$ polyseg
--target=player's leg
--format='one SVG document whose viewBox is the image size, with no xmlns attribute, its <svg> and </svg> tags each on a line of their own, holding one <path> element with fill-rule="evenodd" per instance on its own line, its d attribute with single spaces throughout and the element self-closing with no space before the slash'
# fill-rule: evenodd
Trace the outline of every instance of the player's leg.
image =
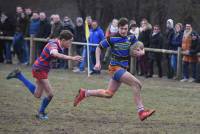
<svg viewBox="0 0 200 134">
<path fill-rule="evenodd" d="M 6 78 L 9 80 L 10 79 L 15 78 L 21 81 L 27 88 L 32 94 L 34 94 L 36 87 L 32 82 L 27 79 L 19 69 L 17 69 L 13 70 L 11 73 L 10 72 Z"/>
<path fill-rule="evenodd" d="M 36 98 L 40 98 L 42 96 L 43 92 L 43 86 L 41 82 L 39 82 L 41 81 L 36 79 L 36 89 L 34 93 L 34 95 Z"/>
<path fill-rule="evenodd" d="M 108 98 L 112 98 L 112 97 L 117 90 L 121 84 L 122 83 L 115 80 L 111 79 L 110 80 L 110 81 L 108 85 L 108 88 L 106 89 L 89 90 L 85 90 L 85 96 L 87 97 L 92 96 L 99 97 Z"/>
<path fill-rule="evenodd" d="M 79 92 L 74 101 L 74 106 L 76 106 L 85 98 L 91 96 L 106 98 L 112 98 L 112 97 L 119 87 L 120 87 L 121 83 L 121 82 L 111 79 L 110 80 L 108 86 L 108 88 L 106 89 L 95 89 L 97 90 L 92 89 L 88 90 L 90 89 L 85 89 L 81 88 L 79 91 Z"/>
<path fill-rule="evenodd" d="M 130 73 L 126 71 L 121 77 L 120 80 L 121 82 L 126 84 L 130 86 L 133 90 L 134 101 L 135 101 L 137 108 L 138 113 L 141 121 L 145 120 L 148 117 L 152 115 L 155 111 L 156 110 L 145 110 L 144 107 L 140 93 L 142 86 L 141 82 Z"/>
<path fill-rule="evenodd" d="M 40 113 L 38 114 L 40 119 L 48 119 L 48 117 L 46 113 L 45 112 L 45 111 L 47 107 L 51 101 L 53 97 L 53 94 L 51 86 L 48 79 L 41 79 L 40 82 L 41 86 L 42 84 L 43 89 L 45 92 L 47 96 L 42 99 L 41 105 L 38 112 Z"/>
</svg>

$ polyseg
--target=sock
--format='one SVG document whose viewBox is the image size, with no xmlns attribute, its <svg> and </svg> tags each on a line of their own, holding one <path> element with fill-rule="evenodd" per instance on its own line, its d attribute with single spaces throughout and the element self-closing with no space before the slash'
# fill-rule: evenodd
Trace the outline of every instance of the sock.
<svg viewBox="0 0 200 134">
<path fill-rule="evenodd" d="M 26 79 L 22 73 L 18 73 L 20 74 L 17 74 L 17 78 L 21 81 L 23 82 L 23 83 L 33 95 L 34 93 L 36 88 L 34 84 L 27 79 Z"/>
<path fill-rule="evenodd" d="M 42 100 L 41 105 L 39 111 L 39 113 L 44 113 L 46 108 L 50 102 L 52 98 L 53 97 L 46 97 Z"/>
<path fill-rule="evenodd" d="M 104 89 L 98 89 L 94 90 L 87 90 L 85 91 L 85 95 L 86 97 L 93 96 L 107 98 L 111 98 L 112 97 L 114 93 L 112 91 Z"/>
<path fill-rule="evenodd" d="M 144 107 L 143 106 L 141 107 L 137 107 L 137 109 L 138 113 L 142 111 L 144 111 Z"/>
</svg>

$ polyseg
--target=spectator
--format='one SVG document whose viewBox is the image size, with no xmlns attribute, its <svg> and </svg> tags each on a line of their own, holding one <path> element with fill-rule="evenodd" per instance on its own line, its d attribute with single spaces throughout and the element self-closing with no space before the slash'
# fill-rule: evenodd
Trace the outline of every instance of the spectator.
<svg viewBox="0 0 200 134">
<path fill-rule="evenodd" d="M 29 36 L 36 37 L 36 35 L 38 34 L 40 27 L 39 28 L 40 24 L 39 14 L 37 12 L 33 12 L 33 14 L 32 14 L 29 26 L 29 31 L 28 29 Z M 24 50 L 26 54 L 25 56 L 24 54 L 24 64 L 28 64 L 29 56 L 29 52 L 28 47 L 27 45 L 29 44 L 24 44 L 25 46 Z M 36 53 L 38 50 L 38 45 L 36 45 Z M 37 55 L 35 55 L 35 60 L 37 57 Z"/>
<path fill-rule="evenodd" d="M 29 31 L 30 23 L 32 15 L 32 10 L 29 8 L 25 8 L 25 19 L 26 27 L 26 31 L 25 36 L 29 37 Z"/>
<path fill-rule="evenodd" d="M 84 70 L 85 65 L 87 62 L 87 47 L 85 46 L 83 47 L 82 56 L 82 60 L 80 64 L 80 68 L 78 69 L 83 70 Z M 89 30 L 91 30 L 91 26 L 92 20 L 91 16 L 87 16 L 85 20 L 86 22 L 87 20 L 88 24 Z M 79 70 L 74 69 L 74 72 L 77 72 Z M 90 72 L 92 72 L 91 70 Z M 86 40 L 86 37 L 85 38 Z"/>
<path fill-rule="evenodd" d="M 136 35 L 135 36 L 138 40 L 140 30 L 139 29 L 137 26 L 137 24 L 133 23 L 134 24 L 130 24 L 129 28 L 130 27 L 129 35 L 130 34 Z"/>
<path fill-rule="evenodd" d="M 10 18 L 5 14 L 7 13 L 1 12 L 0 17 L 0 35 L 3 36 L 12 36 L 14 32 L 14 27 L 12 23 Z M 12 64 L 11 46 L 11 41 L 9 40 L 0 40 L 0 62 L 3 62 L 4 61 L 3 54 L 3 49 L 5 53 L 5 62 L 8 64 Z"/>
<path fill-rule="evenodd" d="M 69 30 L 74 36 L 75 32 L 75 26 L 71 19 L 72 18 L 70 18 L 67 16 L 65 16 L 63 20 L 63 29 L 61 30 Z M 61 67 L 67 68 L 68 64 L 68 62 L 63 60 L 59 60 L 60 64 L 60 68 Z M 64 51 L 64 54 L 68 55 L 68 49 L 67 47 Z M 75 50 L 75 46 L 72 45 L 71 48 L 72 46 L 72 50 Z"/>
<path fill-rule="evenodd" d="M 187 82 L 185 81 L 191 82 L 195 81 L 196 73 L 196 68 L 197 56 L 185 55 L 183 57 L 183 80 L 182 78 L 181 82 Z M 191 24 L 186 24 L 185 30 L 184 31 L 182 43 L 182 47 L 183 51 L 185 51 L 187 53 L 195 48 L 198 44 L 198 40 L 197 36 L 198 36 L 192 29 L 192 28 Z M 191 65 L 192 71 L 192 77 L 193 78 L 189 79 L 189 65 Z"/>
<path fill-rule="evenodd" d="M 93 20 L 92 23 L 91 27 L 92 27 L 90 30 L 89 43 L 97 44 L 101 43 L 99 42 L 104 39 L 104 33 L 102 29 L 98 26 L 98 22 L 95 20 Z M 95 59 L 96 55 L 95 57 L 96 46 L 90 46 L 90 56 L 91 60 L 90 65 L 90 72 L 91 70 L 90 74 L 97 74 L 101 73 L 99 71 L 95 71 L 93 68 L 96 63 L 96 57 Z"/>
<path fill-rule="evenodd" d="M 50 17 L 50 21 L 51 27 L 54 23 L 55 14 L 52 14 Z"/>
<path fill-rule="evenodd" d="M 20 7 L 16 7 L 15 25 L 15 32 L 12 44 L 13 44 L 14 50 L 14 51 L 17 55 L 19 62 L 19 63 L 23 63 L 23 59 L 24 49 L 23 50 L 24 42 L 24 35 L 26 31 L 26 26 L 25 15 L 23 11 L 22 7 L 18 6 Z"/>
<path fill-rule="evenodd" d="M 172 37 L 174 33 L 174 23 L 172 19 L 168 19 L 166 23 L 166 27 L 165 38 L 165 44 L 164 48 L 169 50 L 171 45 Z M 173 77 L 173 68 L 172 68 L 170 63 L 171 61 L 170 57 L 172 56 L 169 54 L 165 54 L 165 55 L 167 62 L 167 75 L 168 79 L 174 78 Z"/>
<path fill-rule="evenodd" d="M 195 55 L 200 52 L 200 37 L 198 36 L 195 37 L 194 35 L 193 38 L 194 39 L 196 40 L 193 42 L 193 44 L 192 48 L 189 52 L 190 55 Z M 196 67 L 196 80 L 195 81 L 196 83 L 200 83 L 200 56 L 198 56 L 198 61 Z M 198 39 L 195 39 L 196 38 Z"/>
<path fill-rule="evenodd" d="M 138 39 L 140 31 L 139 26 L 138 28 L 135 20 L 130 20 L 129 29 L 129 33 L 127 34 L 132 34 L 133 35 Z M 139 72 L 139 64 L 140 58 L 138 57 L 136 57 L 136 68 L 138 74 Z M 131 58 L 129 58 L 129 64 L 132 63 L 130 62 Z M 131 71 L 129 69 L 131 68 L 129 68 L 128 71 Z"/>
<path fill-rule="evenodd" d="M 40 20 L 39 15 L 37 12 L 34 12 L 31 18 L 30 22 L 29 31 L 29 35 L 36 36 L 38 34 L 40 27 L 39 28 L 40 24 Z"/>
<path fill-rule="evenodd" d="M 154 71 L 154 62 L 156 62 L 158 70 L 158 75 L 161 79 L 162 75 L 162 53 L 152 52 L 150 52 L 148 56 L 149 56 L 149 75 L 146 77 L 153 77 Z M 153 48 L 162 49 L 163 45 L 163 38 L 161 34 L 159 25 L 155 25 L 153 28 L 153 31 L 151 36 L 150 37 L 150 46 L 148 47 Z"/>
<path fill-rule="evenodd" d="M 105 36 L 106 38 L 114 35 L 118 32 L 118 20 L 117 19 L 113 19 L 111 23 L 106 30 Z"/>
<path fill-rule="evenodd" d="M 60 16 L 57 14 L 56 14 L 52 16 L 53 22 L 51 29 L 50 39 L 51 37 L 51 39 L 56 38 L 58 37 L 63 28 L 63 24 L 61 23 Z"/>
<path fill-rule="evenodd" d="M 45 12 L 40 12 L 39 15 L 40 21 L 38 34 L 36 36 L 39 38 L 48 38 L 49 36 L 51 31 L 51 27 L 50 23 L 47 19 Z M 39 56 L 43 49 L 45 45 L 45 43 L 43 42 L 37 42 L 38 48 L 37 56 L 38 55 Z"/>
<path fill-rule="evenodd" d="M 75 32 L 75 26 L 71 19 L 72 18 L 70 18 L 67 16 L 65 16 L 63 20 L 63 30 L 68 30 L 72 33 L 74 34 Z"/>
<path fill-rule="evenodd" d="M 149 23 L 148 22 L 146 19 L 143 19 L 141 22 L 140 33 L 138 39 L 139 41 L 143 42 L 144 46 L 145 47 L 149 47 L 150 43 L 150 36 L 152 28 L 151 24 Z M 145 75 L 146 78 L 148 74 L 147 74 L 149 66 L 148 63 L 148 54 L 146 51 L 145 55 L 142 56 L 138 58 L 138 63 L 141 71 L 139 75 Z"/>
<path fill-rule="evenodd" d="M 85 33 L 84 25 L 83 20 L 83 18 L 79 17 L 77 17 L 76 20 L 75 32 L 74 41 L 79 42 L 86 42 Z M 78 55 L 82 55 L 82 57 L 85 57 L 83 60 L 87 60 L 85 58 L 86 58 L 85 53 L 86 52 L 85 49 L 86 51 L 86 46 L 83 47 L 82 45 L 76 45 L 76 52 Z M 79 62 L 77 66 L 78 67 L 74 69 L 73 72 L 77 72 L 81 73 L 84 72 L 84 65 L 83 63 L 85 62 Z"/>
<path fill-rule="evenodd" d="M 25 25 L 25 30 L 24 37 L 30 37 L 29 32 L 30 25 L 32 14 L 32 10 L 29 8 L 25 8 L 25 19 L 24 17 Z M 28 41 L 24 40 L 24 43 L 22 48 L 23 50 L 23 57 L 22 55 L 23 59 L 23 63 L 24 65 L 28 65 L 29 63 L 30 48 L 30 41 Z"/>
<path fill-rule="evenodd" d="M 111 23 L 111 25 L 110 23 L 107 29 L 106 28 L 105 37 L 107 38 L 111 37 L 118 33 L 118 20 L 117 19 L 113 19 Z M 106 50 L 103 61 L 105 61 L 103 62 L 109 61 L 110 57 L 111 57 L 110 52 L 111 54 L 111 49 L 109 46 Z"/>
<path fill-rule="evenodd" d="M 183 35 L 183 33 L 181 29 L 182 29 L 182 25 L 181 23 L 177 23 L 175 26 L 175 30 L 172 36 L 171 42 L 170 45 L 170 49 L 173 50 L 177 51 L 179 46 L 180 47 L 181 47 Z M 172 73 L 173 72 L 172 74 L 174 78 L 176 79 L 176 77 L 174 77 L 177 69 L 177 55 L 175 54 L 171 54 L 170 59 L 171 63 L 170 61 L 171 68 L 173 69 Z"/>
<path fill-rule="evenodd" d="M 92 27 L 91 24 L 92 26 L 92 20 L 91 16 L 87 16 L 86 19 L 86 20 L 88 23 L 89 29 L 93 28 Z"/>
<path fill-rule="evenodd" d="M 57 14 L 55 14 L 51 16 L 53 21 L 52 23 L 51 32 L 49 37 L 50 39 L 54 39 L 58 37 L 59 37 L 60 32 L 63 30 L 63 25 L 60 19 L 60 16 Z M 52 61 L 52 68 L 59 68 L 67 65 L 65 63 L 64 61 L 59 59 L 56 59 Z M 68 51 L 64 50 L 64 54 L 65 53 Z"/>
</svg>

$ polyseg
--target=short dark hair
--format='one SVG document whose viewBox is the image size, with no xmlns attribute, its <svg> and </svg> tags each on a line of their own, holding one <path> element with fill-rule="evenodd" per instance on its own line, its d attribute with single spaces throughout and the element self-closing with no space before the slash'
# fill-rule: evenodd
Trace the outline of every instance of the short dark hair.
<svg viewBox="0 0 200 134">
<path fill-rule="evenodd" d="M 160 29 L 160 26 L 157 24 L 152 27 L 156 27 Z"/>
<path fill-rule="evenodd" d="M 128 24 L 128 19 L 123 17 L 124 18 L 120 18 L 118 23 L 118 27 L 122 26 L 126 26 L 124 25 Z"/>
<path fill-rule="evenodd" d="M 63 30 L 60 32 L 59 39 L 63 40 L 61 39 L 69 40 L 73 38 L 73 34 L 68 30 Z"/>
</svg>

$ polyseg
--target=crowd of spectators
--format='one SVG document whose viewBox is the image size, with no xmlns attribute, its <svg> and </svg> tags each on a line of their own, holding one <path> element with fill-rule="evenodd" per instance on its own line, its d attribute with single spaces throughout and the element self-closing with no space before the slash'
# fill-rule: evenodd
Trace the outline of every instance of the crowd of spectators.
<svg viewBox="0 0 200 134">
<path fill-rule="evenodd" d="M 33 11 L 29 8 L 23 8 L 19 6 L 16 9 L 16 13 L 13 18 L 9 16 L 4 12 L 0 10 L 0 36 L 12 36 L 14 37 L 12 41 L 8 40 L 0 40 L 0 63 L 12 64 L 13 62 L 12 58 L 16 55 L 18 60 L 18 64 L 27 65 L 29 64 L 30 47 L 30 43 L 23 38 L 32 36 L 35 37 L 48 39 L 48 40 L 57 38 L 62 30 L 70 30 L 74 35 L 74 41 L 79 42 L 86 42 L 84 24 L 85 19 L 88 23 L 90 31 L 89 39 L 89 43 L 97 44 L 105 38 L 108 38 L 115 35 L 118 31 L 117 24 L 118 26 L 118 21 L 115 17 L 108 26 L 107 28 L 103 28 L 99 25 L 98 20 L 93 20 L 90 15 L 85 18 L 77 17 L 74 23 L 69 16 L 64 16 L 63 19 L 57 14 L 52 14 L 50 17 L 46 16 L 45 12 L 37 12 Z M 200 57 L 195 55 L 200 51 L 200 37 L 189 22 L 184 24 L 177 22 L 175 25 L 172 19 L 167 19 L 165 29 L 161 31 L 161 27 L 157 24 L 153 25 L 144 17 L 138 25 L 134 19 L 130 20 L 129 28 L 129 34 L 135 35 L 137 39 L 143 43 L 145 47 L 150 48 L 173 50 L 177 51 L 179 46 L 187 54 L 183 56 L 183 78 L 180 82 L 200 82 Z M 151 52 L 146 52 L 144 56 L 137 58 L 137 71 L 138 75 L 148 78 L 154 77 L 155 67 L 157 67 L 158 77 L 162 78 L 165 73 L 169 79 L 176 79 L 177 65 L 177 54 L 166 54 Z M 83 60 L 75 66 L 73 71 L 77 73 L 81 73 L 85 72 L 85 68 L 87 61 L 87 51 L 86 46 L 76 45 L 73 50 L 79 55 L 82 55 Z M 95 63 L 95 53 L 96 47 L 91 45 L 89 50 L 90 56 L 90 74 L 100 74 L 100 72 L 93 70 Z M 52 68 L 68 68 L 67 61 L 57 60 L 52 63 Z M 37 42 L 35 47 L 36 51 L 36 59 L 40 54 L 45 44 L 46 43 L 41 42 Z M 105 57 L 101 57 L 103 61 L 108 61 L 110 53 L 110 48 L 105 51 Z M 166 66 L 163 73 L 163 61 L 166 61 Z M 63 52 L 68 54 L 68 49 Z"/>
</svg>

